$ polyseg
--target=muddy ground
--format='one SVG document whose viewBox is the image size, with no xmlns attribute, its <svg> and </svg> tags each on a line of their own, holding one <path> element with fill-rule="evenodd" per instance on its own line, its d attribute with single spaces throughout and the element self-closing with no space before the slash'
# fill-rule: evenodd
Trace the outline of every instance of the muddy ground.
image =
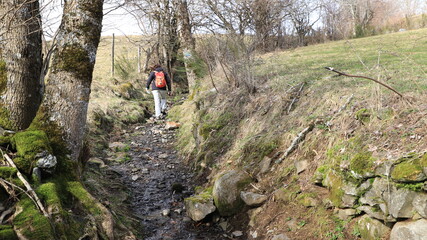
<svg viewBox="0 0 427 240">
<path fill-rule="evenodd" d="M 233 237 L 232 232 L 240 229 L 231 228 L 230 219 L 226 219 L 214 214 L 202 222 L 194 222 L 186 216 L 183 200 L 194 193 L 194 187 L 202 183 L 200 179 L 196 179 L 189 168 L 184 164 L 173 147 L 175 136 L 175 130 L 166 130 L 164 121 L 131 126 L 119 133 L 114 134 L 110 140 L 110 147 L 108 153 L 108 158 L 103 160 L 108 166 L 103 166 L 101 171 L 95 174 L 102 178 L 104 183 L 94 179 L 88 178 L 94 185 L 92 191 L 117 213 L 122 215 L 131 214 L 120 218 L 127 222 L 132 222 L 141 239 L 154 240 L 181 240 L 196 240 L 207 239 L 211 240 L 232 239 L 246 239 L 245 235 L 238 237 Z M 123 208 L 112 206 L 123 203 Z M 224 231 L 224 221 L 228 226 Z M 125 211 L 125 207 L 130 211 Z"/>
</svg>

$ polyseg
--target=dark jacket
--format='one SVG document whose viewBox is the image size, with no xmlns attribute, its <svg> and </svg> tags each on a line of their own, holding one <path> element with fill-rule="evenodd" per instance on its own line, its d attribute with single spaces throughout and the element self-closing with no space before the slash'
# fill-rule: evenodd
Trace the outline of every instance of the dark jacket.
<svg viewBox="0 0 427 240">
<path fill-rule="evenodd" d="M 150 83 L 151 85 L 151 89 L 154 90 L 166 90 L 171 91 L 171 82 L 169 77 L 167 73 L 160 67 L 161 68 L 157 68 L 154 70 L 158 72 L 162 71 L 164 72 L 165 78 L 167 85 L 167 89 L 166 87 L 160 88 L 156 87 L 155 83 L 156 82 L 152 80 L 155 80 L 155 71 L 151 72 L 147 80 L 146 87 L 148 90 L 150 87 Z"/>
</svg>

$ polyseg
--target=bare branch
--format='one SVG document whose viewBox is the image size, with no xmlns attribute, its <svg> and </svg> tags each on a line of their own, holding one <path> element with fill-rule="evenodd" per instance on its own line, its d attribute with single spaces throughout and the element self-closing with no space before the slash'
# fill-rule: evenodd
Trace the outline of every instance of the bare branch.
<svg viewBox="0 0 427 240">
<path fill-rule="evenodd" d="M 334 69 L 335 68 L 330 67 L 326 67 L 324 68 L 330 71 L 334 72 L 338 74 L 338 76 L 344 76 L 356 78 L 362 78 L 370 80 L 375 82 L 387 88 L 392 91 L 398 95 L 402 98 L 404 98 L 404 96 L 399 92 L 390 86 L 384 83 L 372 78 L 364 76 L 354 75 L 347 74 Z"/>
</svg>

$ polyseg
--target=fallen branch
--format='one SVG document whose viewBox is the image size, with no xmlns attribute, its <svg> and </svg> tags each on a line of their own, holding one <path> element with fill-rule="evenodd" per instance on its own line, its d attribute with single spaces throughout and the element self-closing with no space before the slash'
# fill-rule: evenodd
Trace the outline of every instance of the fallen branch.
<svg viewBox="0 0 427 240">
<path fill-rule="evenodd" d="M 335 68 L 330 67 L 326 67 L 324 68 L 330 71 L 334 72 L 338 74 L 338 76 L 344 76 L 358 78 L 362 78 L 370 80 L 375 82 L 387 88 L 392 91 L 398 95 L 402 98 L 404 98 L 404 96 L 396 90 L 390 86 L 384 83 L 372 78 L 364 76 L 354 75 L 347 74 L 334 69 Z"/>
<path fill-rule="evenodd" d="M 2 213 L 0 216 L 0 224 L 3 224 L 3 222 L 6 217 L 7 216 L 13 212 L 14 210 L 13 206 L 12 208 L 10 208 L 7 210 L 3 212 Z"/>
<path fill-rule="evenodd" d="M 6 192 L 10 195 L 11 198 L 16 198 L 16 195 L 14 189 L 11 187 L 12 186 L 7 184 L 7 181 L 3 181 L 2 177 L 1 179 L 0 177 L 0 186 L 2 186 Z"/>
<path fill-rule="evenodd" d="M 300 95 L 302 91 L 305 84 L 304 82 L 303 82 L 300 87 L 296 95 L 293 99 L 287 110 L 287 114 L 289 114 L 291 110 L 294 103 L 296 102 Z"/>
<path fill-rule="evenodd" d="M 8 185 L 19 190 L 24 193 L 33 201 L 36 206 L 37 204 L 34 198 L 26 191 L 20 187 L 4 179 L 0 178 L 0 184 L 3 186 Z"/>
<path fill-rule="evenodd" d="M 18 177 L 22 182 L 26 188 L 28 193 L 32 196 L 37 206 L 44 216 L 50 218 L 49 214 L 48 213 L 45 209 L 43 205 L 37 195 L 28 182 L 20 172 L 11 158 L 6 154 L 5 155 L 2 151 L 3 156 L 11 166 L 17 169 L 17 175 Z"/>
<path fill-rule="evenodd" d="M 279 159 L 274 162 L 276 163 L 280 163 L 288 156 L 298 147 L 299 143 L 303 141 L 308 133 L 312 131 L 315 125 L 315 122 L 311 122 L 313 123 L 310 123 L 308 127 L 307 127 L 297 135 L 296 139 L 295 137 L 291 144 Z"/>
<path fill-rule="evenodd" d="M 344 110 L 351 101 L 353 99 L 354 95 L 353 93 L 347 100 L 345 104 L 341 106 L 338 110 L 326 124 L 326 125 L 328 128 L 332 125 L 332 121 L 337 117 L 335 116 L 339 116 L 337 115 Z"/>
</svg>

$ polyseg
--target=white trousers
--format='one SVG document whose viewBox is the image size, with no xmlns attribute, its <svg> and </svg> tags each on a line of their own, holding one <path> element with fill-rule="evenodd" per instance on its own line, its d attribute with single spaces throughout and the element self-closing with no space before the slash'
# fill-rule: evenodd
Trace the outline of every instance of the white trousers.
<svg viewBox="0 0 427 240">
<path fill-rule="evenodd" d="M 166 98 L 167 94 L 167 91 L 165 90 L 153 90 L 152 93 L 154 98 L 155 106 L 155 117 L 160 117 L 161 113 L 162 112 L 166 110 L 167 104 Z"/>
</svg>

